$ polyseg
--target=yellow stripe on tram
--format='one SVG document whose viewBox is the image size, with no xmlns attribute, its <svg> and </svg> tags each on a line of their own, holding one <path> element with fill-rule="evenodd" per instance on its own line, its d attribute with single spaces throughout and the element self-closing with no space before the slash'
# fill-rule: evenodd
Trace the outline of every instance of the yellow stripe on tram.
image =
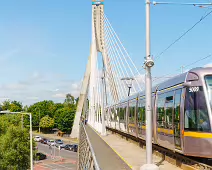
<svg viewBox="0 0 212 170">
<path fill-rule="evenodd" d="M 212 133 L 206 133 L 192 132 L 185 132 L 184 130 L 184 136 L 187 137 L 203 138 L 212 138 Z"/>
<path fill-rule="evenodd" d="M 168 134 L 172 134 L 173 136 L 174 132 L 172 129 L 171 129 L 157 128 L 158 133 L 159 132 L 162 132 Z"/>
<path fill-rule="evenodd" d="M 128 127 L 136 127 L 135 124 L 128 124 Z"/>
</svg>

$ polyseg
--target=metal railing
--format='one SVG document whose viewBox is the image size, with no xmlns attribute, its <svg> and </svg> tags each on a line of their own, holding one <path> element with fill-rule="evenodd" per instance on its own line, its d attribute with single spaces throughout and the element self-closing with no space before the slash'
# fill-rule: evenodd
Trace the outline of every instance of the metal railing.
<svg viewBox="0 0 212 170">
<path fill-rule="evenodd" d="M 82 123 L 80 123 L 80 128 L 79 141 L 78 158 L 78 170 L 100 170 L 100 168 L 97 162 L 95 154 L 90 141 L 87 134 L 85 127 L 86 126 Z"/>
</svg>

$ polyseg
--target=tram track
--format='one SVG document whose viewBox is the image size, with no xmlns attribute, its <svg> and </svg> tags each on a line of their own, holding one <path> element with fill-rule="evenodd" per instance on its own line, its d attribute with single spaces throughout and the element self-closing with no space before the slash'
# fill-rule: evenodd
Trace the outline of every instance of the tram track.
<svg viewBox="0 0 212 170">
<path fill-rule="evenodd" d="M 184 170 L 212 170 L 212 161 L 210 162 L 207 160 L 194 157 L 189 157 L 173 151 L 158 145 L 154 144 L 152 144 L 153 146 L 153 154 L 154 154 L 162 158 L 162 161 L 166 160 L 168 162 Z M 140 147 L 145 148 L 146 144 L 146 141 L 142 139 L 132 135 L 115 129 L 108 127 L 106 127 L 108 131 L 111 131 L 114 135 L 114 133 L 129 141 L 131 141 L 139 145 Z"/>
</svg>

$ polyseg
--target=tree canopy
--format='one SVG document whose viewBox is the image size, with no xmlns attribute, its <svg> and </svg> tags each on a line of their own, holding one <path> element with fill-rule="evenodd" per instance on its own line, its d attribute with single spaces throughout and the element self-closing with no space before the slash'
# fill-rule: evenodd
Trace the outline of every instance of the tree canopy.
<svg viewBox="0 0 212 170">
<path fill-rule="evenodd" d="M 2 104 L 2 110 L 8 110 L 12 112 L 19 112 L 23 110 L 23 108 L 22 103 L 14 100 L 15 101 L 5 100 Z"/>
<path fill-rule="evenodd" d="M 54 119 L 50 117 L 47 115 L 43 117 L 40 122 L 40 127 L 44 129 L 50 129 L 54 127 Z"/>
<path fill-rule="evenodd" d="M 76 104 L 74 97 L 70 94 L 67 94 L 65 100 L 64 98 L 64 103 L 54 103 L 54 102 L 50 100 L 46 100 L 38 102 L 28 107 L 28 110 L 26 106 L 25 109 L 27 109 L 27 111 L 32 113 L 32 123 L 34 127 L 38 127 L 40 125 L 41 128 L 45 129 L 45 131 L 49 129 L 49 130 L 53 128 L 57 128 L 64 132 L 69 133 L 71 132 L 72 127 L 75 115 L 76 107 L 77 102 Z M 45 123 L 52 119 L 54 119 L 54 124 L 53 126 L 49 126 Z M 29 119 L 25 119 L 25 124 L 29 124 Z M 46 115 L 49 118 L 47 119 Z M 45 119 L 42 118 L 46 117 Z"/>
<path fill-rule="evenodd" d="M 3 170 L 13 169 L 16 170 L 21 169 L 26 170 L 29 168 L 30 164 L 30 152 L 29 129 L 23 128 L 21 128 L 21 120 L 20 115 L 1 115 L 0 118 L 0 169 Z"/>
<path fill-rule="evenodd" d="M 24 125 L 22 128 L 22 123 L 21 114 L 9 114 L 5 115 L 0 115 L 0 170 L 25 170 L 29 169 L 30 163 L 30 152 L 29 127 L 28 129 L 30 123 L 28 114 L 23 116 Z M 65 99 L 63 103 L 55 103 L 50 100 L 46 100 L 35 103 L 30 106 L 23 106 L 21 102 L 7 100 L 2 103 L 1 108 L 4 110 L 8 110 L 12 112 L 19 112 L 23 111 L 32 113 L 32 124 L 34 128 L 40 125 L 41 129 L 47 131 L 53 128 L 57 128 L 66 133 L 70 133 L 71 131 L 74 120 L 76 108 L 76 104 L 78 100 L 75 100 L 71 94 L 67 94 Z"/>
</svg>

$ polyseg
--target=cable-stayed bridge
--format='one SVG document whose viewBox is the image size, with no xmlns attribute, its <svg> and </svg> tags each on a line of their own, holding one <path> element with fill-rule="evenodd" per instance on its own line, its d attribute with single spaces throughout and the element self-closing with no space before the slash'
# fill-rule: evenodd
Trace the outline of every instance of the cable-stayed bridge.
<svg viewBox="0 0 212 170">
<path fill-rule="evenodd" d="M 90 51 L 90 56 L 89 56 L 80 96 L 79 103 L 75 120 L 75 125 L 74 123 L 72 137 L 78 137 L 78 133 L 79 129 L 78 123 L 82 114 L 83 108 L 86 104 L 86 101 L 90 101 L 87 110 L 89 114 L 84 115 L 88 119 L 88 123 L 97 128 L 97 124 L 102 122 L 100 117 L 102 109 L 113 105 L 118 103 L 124 99 L 126 99 L 130 94 L 134 94 L 144 89 L 144 77 L 139 72 L 121 41 L 104 12 L 104 1 L 93 1 L 92 10 L 92 39 Z"/>
<path fill-rule="evenodd" d="M 123 135 L 128 138 L 133 138 L 137 141 L 143 140 L 149 150 L 146 155 L 147 163 L 142 169 L 147 169 L 156 170 L 160 168 L 152 163 L 152 143 L 154 143 L 154 149 L 162 145 L 164 155 L 168 154 L 183 162 L 189 162 L 191 166 L 198 164 L 184 156 L 185 155 L 212 158 L 212 153 L 207 152 L 207 148 L 212 148 L 212 118 L 210 108 L 200 121 L 204 123 L 204 119 L 208 119 L 211 124 L 201 130 L 197 129 L 192 131 L 193 121 L 192 115 L 186 116 L 187 103 L 185 96 L 189 92 L 196 93 L 194 96 L 189 96 L 195 100 L 192 105 L 195 105 L 197 93 L 205 90 L 206 86 L 201 80 L 201 76 L 211 74 L 212 69 L 205 68 L 192 70 L 177 76 L 151 89 L 151 78 L 150 69 L 154 64 L 150 55 L 150 44 L 149 40 L 150 32 L 147 31 L 147 38 L 146 59 L 144 62 L 146 72 L 146 76 L 141 74 L 112 26 L 108 18 L 104 12 L 104 0 L 92 0 L 92 38 L 89 56 L 83 81 L 71 136 L 73 138 L 79 138 L 79 156 L 78 169 L 132 169 L 133 167 L 117 155 L 105 142 L 100 136 L 107 136 L 106 128 Z M 207 147 L 200 149 L 194 146 L 188 147 L 191 141 L 199 143 Z M 204 104 L 205 109 L 210 107 L 210 96 L 206 95 Z M 168 165 L 161 169 L 174 169 Z M 212 81 L 208 77 L 205 83 Z M 148 10 L 151 3 L 146 3 Z M 198 127 L 203 125 L 194 122 Z M 148 31 L 149 20 L 146 21 Z M 147 15 L 149 18 L 149 12 L 147 9 Z M 206 85 L 210 87 L 210 82 Z M 182 124 L 187 121 L 187 124 Z M 177 157 L 174 153 L 177 153 Z M 182 154 L 180 158 L 179 154 Z"/>
</svg>

